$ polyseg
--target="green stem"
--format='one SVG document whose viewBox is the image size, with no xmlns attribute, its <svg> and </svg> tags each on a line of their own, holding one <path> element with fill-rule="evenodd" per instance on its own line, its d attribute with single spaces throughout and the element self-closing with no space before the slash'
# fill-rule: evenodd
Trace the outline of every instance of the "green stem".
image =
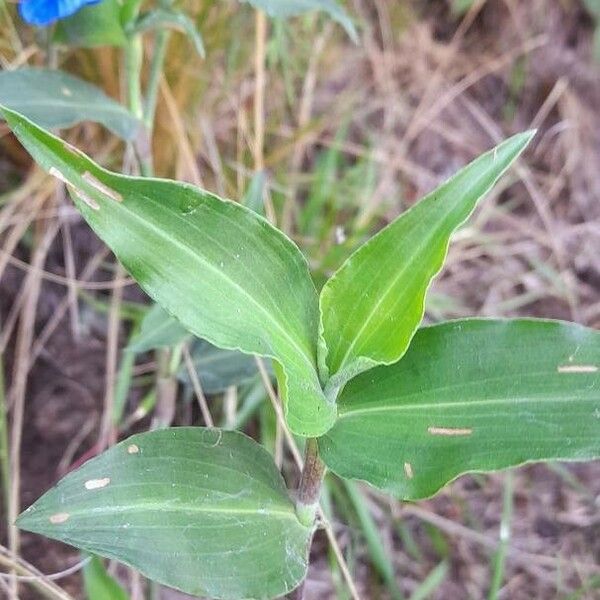
<svg viewBox="0 0 600 600">
<path fill-rule="evenodd" d="M 144 116 L 144 109 L 141 88 L 141 73 L 143 61 L 143 50 L 142 37 L 139 33 L 129 37 L 128 41 L 125 48 L 125 62 L 127 93 L 127 101 L 130 112 L 138 119 L 143 122 Z M 148 131 L 142 127 L 140 133 L 134 143 L 135 150 L 139 163 L 142 175 L 147 176 L 151 176 L 153 172 L 150 140 Z"/>
<path fill-rule="evenodd" d="M 165 28 L 156 33 L 154 52 L 150 68 L 150 72 L 146 96 L 146 101 L 144 109 L 144 122 L 150 138 L 153 132 L 159 84 L 163 72 L 163 68 L 170 36 L 170 31 Z M 171 8 L 172 4 L 172 0 L 160 0 L 159 4 L 162 8 L 167 10 Z"/>
<path fill-rule="evenodd" d="M 130 110 L 135 117 L 141 120 L 143 119 L 143 105 L 141 92 L 140 77 L 143 60 L 143 48 L 141 35 L 132 35 L 128 41 L 125 50 L 125 63 L 127 91 L 127 102 Z"/>
<path fill-rule="evenodd" d="M 297 501 L 296 510 L 299 519 L 306 527 L 311 527 L 314 523 L 319 505 L 321 489 L 325 472 L 325 466 L 319 456 L 318 443 L 315 438 L 308 438 L 306 442 L 304 467 L 302 472 Z"/>
<path fill-rule="evenodd" d="M 153 132 L 159 86 L 167 50 L 170 34 L 169 30 L 163 29 L 157 33 L 155 43 L 154 53 L 152 59 L 144 109 L 144 123 L 150 139 Z"/>
<path fill-rule="evenodd" d="M 125 2 L 121 11 L 121 20 L 125 27 L 129 25 L 134 23 L 138 16 L 140 11 L 143 0 L 129 0 Z"/>
</svg>

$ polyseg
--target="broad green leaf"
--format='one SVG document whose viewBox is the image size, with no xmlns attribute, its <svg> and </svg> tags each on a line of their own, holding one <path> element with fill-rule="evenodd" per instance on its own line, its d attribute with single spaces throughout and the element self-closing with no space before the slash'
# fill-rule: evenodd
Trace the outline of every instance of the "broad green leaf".
<svg viewBox="0 0 600 600">
<path fill-rule="evenodd" d="M 321 338 L 319 344 L 319 363 L 324 379 L 328 372 L 332 378 L 328 385 L 328 394 L 334 396 L 344 383 L 359 373 L 380 364 L 392 364 L 402 357 L 423 317 L 425 295 L 432 280 L 440 270 L 446 257 L 450 236 L 470 216 L 477 204 L 524 149 L 532 138 L 533 131 L 514 136 L 478 158 L 394 221 L 356 251 L 323 287 L 320 300 L 321 314 Z"/>
<path fill-rule="evenodd" d="M 281 364 L 278 381 L 290 428 L 299 435 L 317 436 L 329 429 L 335 419 L 335 405 L 325 400 L 316 371 L 316 335 L 318 319 L 318 300 L 305 258 L 292 242 L 260 216 L 236 203 L 222 199 L 190 185 L 166 180 L 127 177 L 104 170 L 84 155 L 14 112 L 4 109 L 3 113 L 10 127 L 41 166 L 68 184 L 75 203 L 85 218 L 149 295 L 194 334 L 218 346 L 273 358 Z"/>
<path fill-rule="evenodd" d="M 311 11 L 318 10 L 326 12 L 330 18 L 339 23 L 345 30 L 349 36 L 354 42 L 358 41 L 357 33 L 352 20 L 347 13 L 336 0 L 241 0 L 249 3 L 255 8 L 263 10 L 270 16 L 274 18 L 286 18 L 302 14 Z"/>
<path fill-rule="evenodd" d="M 292 590 L 305 576 L 311 529 L 300 524 L 282 478 L 266 450 L 242 433 L 203 428 L 173 428 L 135 435 L 85 464 L 62 480 L 19 517 L 17 524 L 20 528 L 53 538 L 105 557 L 115 559 L 139 570 L 149 578 L 191 594 L 216 598 L 272 598 Z"/>
<path fill-rule="evenodd" d="M 125 107 L 106 95 L 97 87 L 78 78 L 61 71 L 41 68 L 23 68 L 15 71 L 0 71 L 0 104 L 18 111 L 42 127 L 49 128 L 60 128 L 69 127 L 83 121 L 92 121 L 100 123 L 123 139 L 132 140 L 140 131 L 141 123 L 130 114 Z"/>
<path fill-rule="evenodd" d="M 460 474 L 475 471 L 492 471 L 538 460 L 584 460 L 600 457 L 600 332 L 564 322 L 536 320 L 492 320 L 475 319 L 453 321 L 420 329 L 402 360 L 394 365 L 378 367 L 353 379 L 345 388 L 339 399 L 339 418 L 335 425 L 318 443 L 325 463 L 340 476 L 363 480 L 405 499 L 429 497 Z"/>
<path fill-rule="evenodd" d="M 121 586 L 107 573 L 100 559 L 93 556 L 83 569 L 83 578 L 87 600 L 128 600 L 128 596 Z"/>
<path fill-rule="evenodd" d="M 85 47 L 110 46 L 123 46 L 128 41 L 121 21 L 121 3 L 117 0 L 103 0 L 98 4 L 84 7 L 72 16 L 61 20 L 57 23 L 54 35 L 54 42 L 67 45 Z"/>
<path fill-rule="evenodd" d="M 201 57 L 205 57 L 205 50 L 202 38 L 193 21 L 186 15 L 182 12 L 159 8 L 155 9 L 140 16 L 136 22 L 132 27 L 132 33 L 134 34 L 163 29 L 173 29 L 182 32 L 192 41 L 197 52 Z"/>
<path fill-rule="evenodd" d="M 183 342 L 187 338 L 191 336 L 190 332 L 174 317 L 170 316 L 160 305 L 156 304 L 146 313 L 142 321 L 139 333 L 134 337 L 128 347 L 131 352 L 141 353 L 160 348 L 164 348 L 173 346 Z"/>
<path fill-rule="evenodd" d="M 257 375 L 257 366 L 254 357 L 234 350 L 221 349 L 203 340 L 197 340 L 192 350 L 192 360 L 203 390 L 207 394 L 216 394 L 224 391 L 231 386 L 238 386 Z M 186 366 L 182 366 L 178 375 L 179 379 L 187 384 L 191 383 Z"/>
</svg>

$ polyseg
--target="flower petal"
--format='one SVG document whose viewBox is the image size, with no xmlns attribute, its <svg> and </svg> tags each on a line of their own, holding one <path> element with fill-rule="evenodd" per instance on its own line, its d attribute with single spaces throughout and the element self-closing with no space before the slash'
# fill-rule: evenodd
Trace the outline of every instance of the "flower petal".
<svg viewBox="0 0 600 600">
<path fill-rule="evenodd" d="M 38 26 L 46 26 L 57 20 L 70 16 L 86 5 L 95 4 L 102 0 L 23 0 L 19 6 L 20 13 L 24 21 L 30 24 Z"/>
</svg>

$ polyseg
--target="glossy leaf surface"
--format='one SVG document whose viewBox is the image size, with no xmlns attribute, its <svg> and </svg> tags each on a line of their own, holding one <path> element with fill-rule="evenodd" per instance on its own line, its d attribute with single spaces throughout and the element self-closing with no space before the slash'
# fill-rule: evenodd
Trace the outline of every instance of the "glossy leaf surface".
<svg viewBox="0 0 600 600">
<path fill-rule="evenodd" d="M 129 140 L 134 139 L 140 130 L 141 123 L 128 112 L 126 108 L 105 94 L 97 87 L 62 71 L 40 68 L 23 68 L 17 70 L 0 72 L 0 103 L 10 108 L 17 110 L 40 126 L 46 128 L 62 128 L 71 126 L 84 121 L 94 121 L 103 125 L 121 138 Z"/>
<path fill-rule="evenodd" d="M 339 397 L 339 422 L 318 442 L 324 461 L 337 475 L 367 481 L 404 499 L 415 499 L 430 496 L 460 474 L 472 471 L 491 471 L 538 460 L 584 460 L 600 457 L 600 332 L 559 321 L 473 319 L 454 321 L 419 329 L 406 354 L 396 365 L 378 367 L 353 379 Z"/>
<path fill-rule="evenodd" d="M 305 575 L 310 531 L 299 523 L 282 478 L 266 450 L 242 433 L 200 428 L 174 428 L 136 435 L 117 445 L 67 476 L 22 514 L 18 521 L 20 527 L 61 541 L 132 566 L 150 578 L 188 593 L 216 598 L 272 598 L 293 589 Z"/>
<path fill-rule="evenodd" d="M 330 384 L 333 393 L 352 377 L 379 364 L 393 364 L 403 355 L 423 317 L 425 296 L 431 281 L 440 270 L 446 257 L 450 236 L 470 215 L 478 203 L 528 144 L 533 134 L 529 132 L 514 136 L 478 158 L 399 217 L 356 251 L 323 287 L 320 300 L 322 338 L 319 345 L 319 366 L 332 377 Z"/>
<path fill-rule="evenodd" d="M 325 400 L 316 371 L 316 337 L 318 318 L 318 300 L 306 261 L 296 246 L 260 216 L 236 203 L 222 199 L 190 185 L 165 180 L 126 177 L 106 171 L 82 154 L 14 112 L 4 110 L 4 116 L 17 136 L 41 166 L 67 183 L 77 206 L 85 218 L 149 295 L 194 334 L 218 346 L 273 358 L 283 365 L 278 381 L 290 428 L 299 435 L 314 436 L 324 433 L 335 420 L 335 406 Z"/>
<path fill-rule="evenodd" d="M 353 41 L 357 41 L 358 37 L 353 22 L 347 13 L 336 0 L 242 0 L 247 2 L 256 8 L 263 10 L 271 17 L 280 18 L 285 18 L 294 16 L 316 10 L 324 11 L 329 17 L 340 24 L 346 31 Z"/>
</svg>

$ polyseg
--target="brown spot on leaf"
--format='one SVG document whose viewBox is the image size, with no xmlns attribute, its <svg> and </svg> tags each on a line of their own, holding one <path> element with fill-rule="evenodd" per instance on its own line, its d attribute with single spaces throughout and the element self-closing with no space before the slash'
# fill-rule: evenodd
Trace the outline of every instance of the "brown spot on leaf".
<svg viewBox="0 0 600 600">
<path fill-rule="evenodd" d="M 75 189 L 71 188 L 72 191 L 78 198 L 92 209 L 94 210 L 98 210 L 101 208 L 96 201 L 85 193 L 80 190 Z"/>
<path fill-rule="evenodd" d="M 93 175 L 89 172 L 86 171 L 81 178 L 93 187 L 99 192 L 117 202 L 121 203 L 123 200 L 122 196 L 117 192 L 106 185 L 100 181 Z"/>
<path fill-rule="evenodd" d="M 58 179 L 63 183 L 67 185 L 70 185 L 70 183 L 60 170 L 55 167 L 51 167 L 49 170 L 49 174 L 54 177 Z"/>
</svg>

